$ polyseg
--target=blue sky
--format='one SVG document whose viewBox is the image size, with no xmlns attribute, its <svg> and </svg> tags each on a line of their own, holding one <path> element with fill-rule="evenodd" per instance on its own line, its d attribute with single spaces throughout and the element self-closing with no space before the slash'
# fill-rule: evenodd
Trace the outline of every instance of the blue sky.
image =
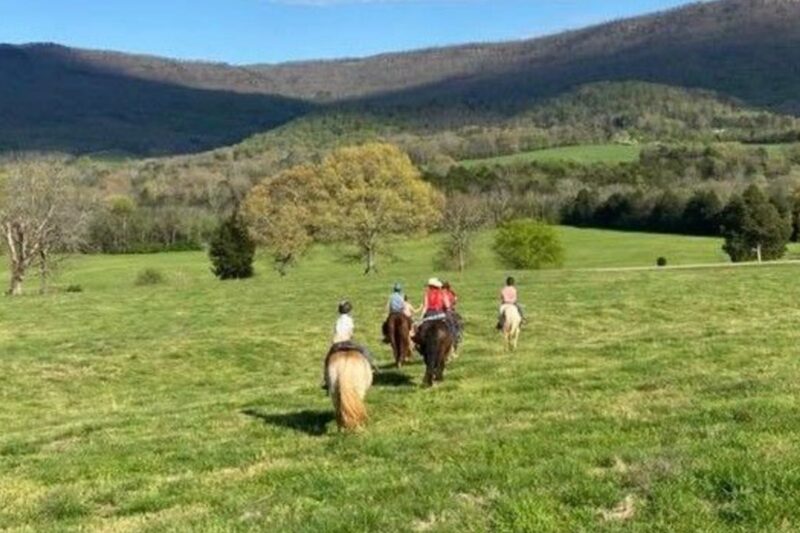
<svg viewBox="0 0 800 533">
<path fill-rule="evenodd" d="M 53 42 L 74 46 L 144 53 L 188 59 L 204 59 L 238 64 L 267 63 L 304 59 L 363 56 L 377 53 L 467 42 L 520 39 L 690 3 L 685 0 L 0 0 L 0 43 Z"/>
</svg>

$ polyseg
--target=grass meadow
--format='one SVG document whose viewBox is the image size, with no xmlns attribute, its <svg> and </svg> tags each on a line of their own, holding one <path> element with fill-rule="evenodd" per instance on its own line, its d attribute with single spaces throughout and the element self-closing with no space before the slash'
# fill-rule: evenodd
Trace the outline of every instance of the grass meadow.
<svg viewBox="0 0 800 533">
<path fill-rule="evenodd" d="M 261 260 L 256 278 L 228 283 L 212 279 L 204 253 L 79 257 L 68 262 L 57 284 L 80 284 L 85 292 L 36 295 L 32 279 L 25 297 L 0 301 L 0 529 L 12 531 L 695 531 L 796 531 L 800 526 L 800 358 L 799 265 L 669 270 L 598 271 L 593 268 L 649 266 L 662 254 L 674 265 L 722 261 L 719 240 L 561 229 L 568 254 L 565 269 L 516 273 L 529 318 L 518 352 L 506 355 L 494 327 L 497 292 L 507 272 L 493 263 L 487 234 L 479 239 L 475 265 L 464 274 L 444 273 L 459 291 L 467 328 L 461 358 L 449 366 L 442 386 L 421 389 L 422 364 L 381 372 L 367 398 L 372 421 L 361 434 L 338 434 L 329 401 L 319 388 L 322 359 L 328 346 L 337 300 L 347 296 L 354 302 L 357 336 L 388 364 L 390 351 L 377 340 L 390 283 L 402 279 L 416 301 L 431 271 L 434 238 L 398 244 L 378 275 L 365 277 L 336 250 L 318 248 L 283 280 Z M 159 269 L 166 277 L 162 285 L 135 286 L 138 273 L 147 268 Z"/>
<path fill-rule="evenodd" d="M 638 160 L 644 145 L 602 144 L 594 144 L 592 145 L 576 145 L 537 150 L 502 156 L 480 159 L 463 160 L 459 163 L 467 167 L 489 166 L 521 164 L 532 162 L 554 162 L 563 161 L 582 164 L 605 163 L 609 164 L 620 163 L 630 163 Z M 786 150 L 791 144 L 753 144 L 744 146 L 764 148 L 768 154 L 775 156 Z"/>
</svg>

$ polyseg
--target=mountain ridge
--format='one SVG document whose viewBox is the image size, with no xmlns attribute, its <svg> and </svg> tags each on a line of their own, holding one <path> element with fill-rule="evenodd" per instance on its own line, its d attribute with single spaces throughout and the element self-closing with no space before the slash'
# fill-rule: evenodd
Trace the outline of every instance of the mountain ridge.
<svg viewBox="0 0 800 533">
<path fill-rule="evenodd" d="M 200 151 L 240 140 L 261 130 L 273 128 L 315 110 L 330 108 L 366 111 L 415 123 L 441 126 L 496 123 L 518 115 L 538 103 L 591 83 L 639 81 L 714 92 L 756 108 L 800 116 L 800 0 L 715 0 L 531 39 L 493 43 L 473 43 L 356 58 L 263 65 L 234 66 L 218 62 L 170 60 L 153 56 L 70 48 L 52 44 L 0 45 L 0 141 L 0 149 L 63 149 L 70 151 L 117 149 L 144 154 Z"/>
</svg>

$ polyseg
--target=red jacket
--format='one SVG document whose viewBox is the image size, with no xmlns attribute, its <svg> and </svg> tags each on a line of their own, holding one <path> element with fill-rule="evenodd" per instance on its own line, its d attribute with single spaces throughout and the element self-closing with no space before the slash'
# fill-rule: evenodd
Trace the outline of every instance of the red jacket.
<svg viewBox="0 0 800 533">
<path fill-rule="evenodd" d="M 427 312 L 444 312 L 446 308 L 445 295 L 444 291 L 441 289 L 433 287 L 427 287 L 424 298 L 424 302 Z"/>
</svg>

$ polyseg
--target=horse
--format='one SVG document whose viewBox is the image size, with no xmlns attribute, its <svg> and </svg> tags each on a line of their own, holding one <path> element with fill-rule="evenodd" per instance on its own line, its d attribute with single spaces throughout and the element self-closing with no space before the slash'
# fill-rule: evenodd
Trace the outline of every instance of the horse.
<svg viewBox="0 0 800 533">
<path fill-rule="evenodd" d="M 500 310 L 502 317 L 503 328 L 502 329 L 506 351 L 510 352 L 516 350 L 520 333 L 522 318 L 518 308 L 513 304 L 504 304 Z"/>
<path fill-rule="evenodd" d="M 426 365 L 426 370 L 422 385 L 429 387 L 433 385 L 435 381 L 443 382 L 445 365 L 448 357 L 454 346 L 454 340 L 450 328 L 444 320 L 435 320 L 422 323 L 415 339 L 418 351 L 422 354 Z"/>
<path fill-rule="evenodd" d="M 410 361 L 412 356 L 411 349 L 411 319 L 402 313 L 391 313 L 388 318 L 386 324 L 387 324 L 386 331 L 389 342 L 392 348 L 397 368 Z"/>
<path fill-rule="evenodd" d="M 356 351 L 344 350 L 330 354 L 326 368 L 326 372 L 329 394 L 332 400 L 339 429 L 352 430 L 362 427 L 368 419 L 366 407 L 363 400 L 372 383 L 373 376 L 370 364 L 362 354 Z"/>
</svg>

